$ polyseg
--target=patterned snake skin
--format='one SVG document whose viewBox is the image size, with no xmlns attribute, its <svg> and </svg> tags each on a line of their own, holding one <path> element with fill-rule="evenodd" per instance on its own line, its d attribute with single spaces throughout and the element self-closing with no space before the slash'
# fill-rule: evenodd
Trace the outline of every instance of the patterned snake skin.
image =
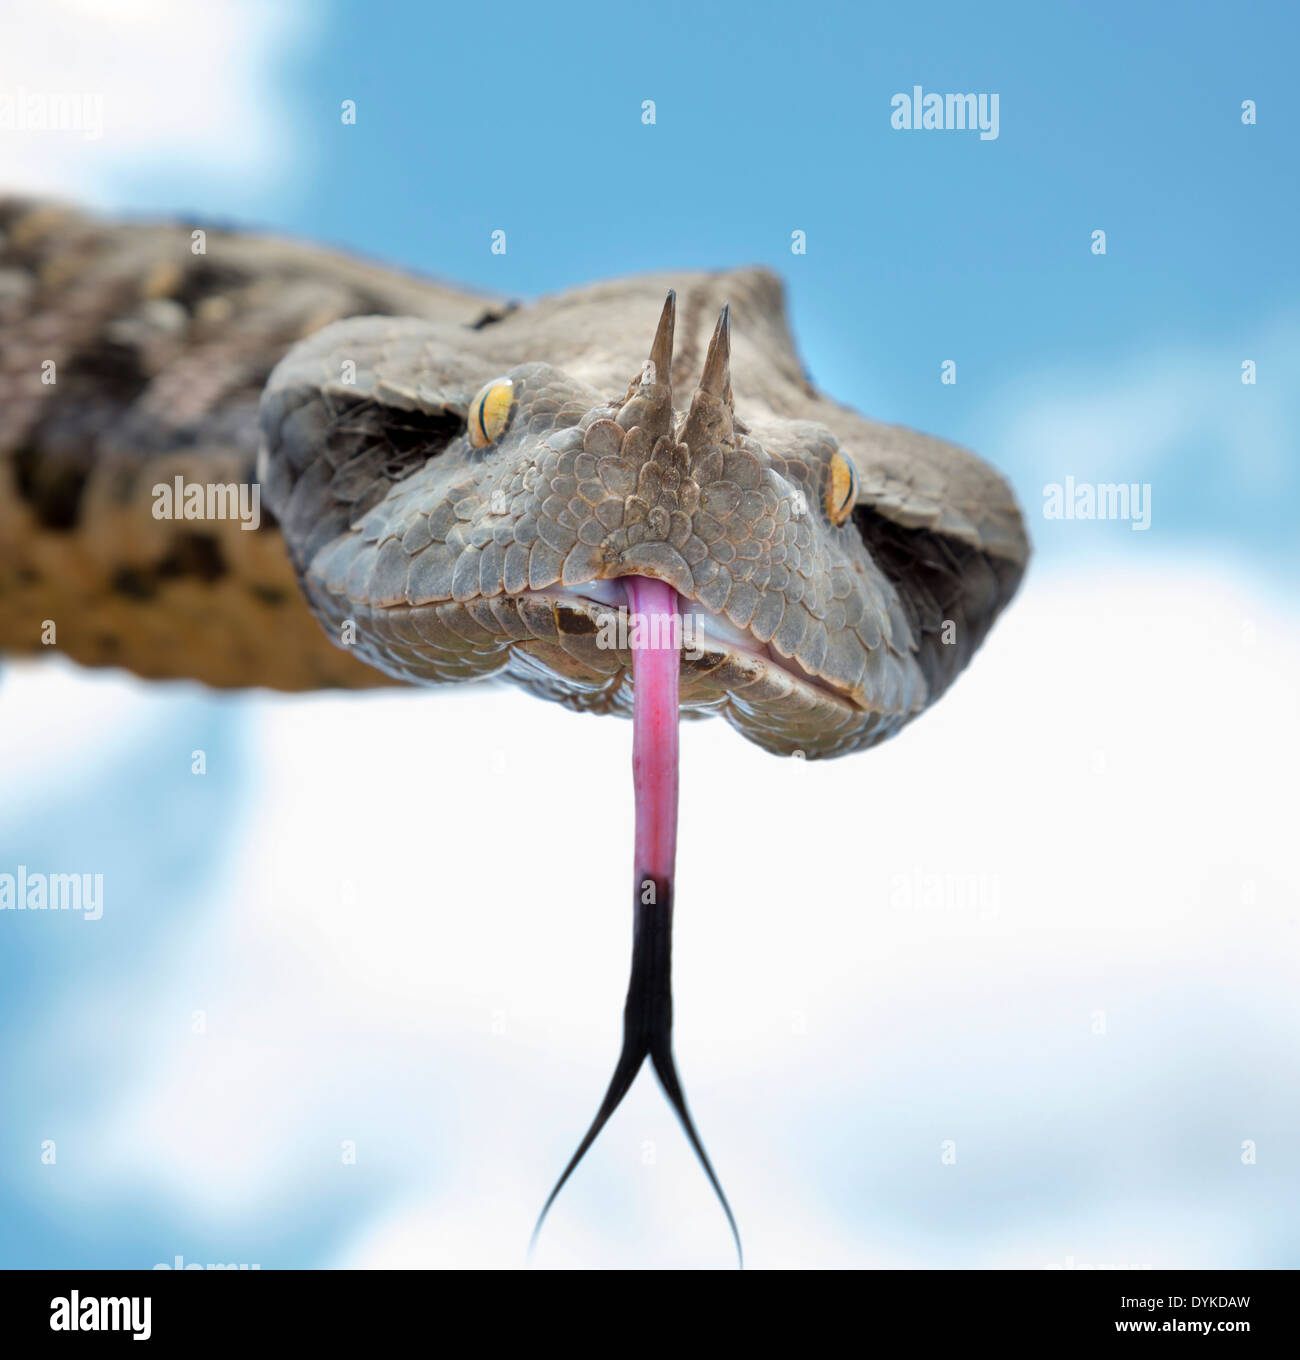
<svg viewBox="0 0 1300 1360">
<path fill-rule="evenodd" d="M 0 199 L 0 476 L 0 646 L 36 651 L 41 620 L 60 620 L 60 646 L 83 661 L 219 683 L 300 688 L 376 681 L 353 657 L 399 680 L 433 684 L 500 676 L 581 711 L 630 712 L 629 653 L 604 644 L 630 574 L 665 580 L 700 622 L 699 646 L 682 658 L 682 711 L 717 714 L 768 751 L 834 757 L 885 739 L 937 699 L 965 665 L 1018 585 L 1029 551 L 1020 515 L 1005 481 L 973 455 L 936 439 L 868 421 L 818 394 L 803 374 L 787 329 L 779 282 L 762 269 L 600 283 L 516 309 L 309 250 L 212 231 L 196 256 L 189 227 L 108 227 L 51 206 Z M 149 488 L 177 474 L 201 481 L 250 479 L 255 459 L 269 514 L 255 534 L 230 524 L 158 523 L 149 512 Z M 501 375 L 514 381 L 505 432 L 483 449 L 466 432 L 475 392 Z M 837 526 L 826 505 L 836 451 L 856 469 L 856 504 Z M 289 584 L 294 575 L 338 654 L 321 645 Z M 41 386 L 43 359 L 61 360 L 58 384 Z"/>
</svg>

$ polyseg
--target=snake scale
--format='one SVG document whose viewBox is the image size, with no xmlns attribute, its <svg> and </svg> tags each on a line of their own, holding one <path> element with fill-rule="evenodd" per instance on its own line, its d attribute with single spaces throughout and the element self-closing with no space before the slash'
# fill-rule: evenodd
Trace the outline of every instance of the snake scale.
<svg viewBox="0 0 1300 1360">
<path fill-rule="evenodd" d="M 581 712 L 636 714 L 637 844 L 633 970 L 616 1077 L 562 1184 L 648 1057 L 721 1198 L 672 1063 L 669 968 L 676 820 L 676 717 L 718 715 L 764 750 L 819 759 L 862 750 L 892 735 L 944 694 L 1016 591 L 1029 555 L 1022 518 L 1006 481 L 972 453 L 925 434 L 868 420 L 817 392 L 798 361 L 777 277 L 760 268 L 603 281 L 520 306 L 300 245 L 190 224 L 113 224 L 47 202 L 0 199 L 0 648 L 20 655 L 56 647 L 82 664 L 121 666 L 149 678 L 190 677 L 218 687 L 316 688 L 504 679 Z M 260 488 L 263 512 L 251 532 L 234 519 L 158 517 L 156 488 L 176 480 Z M 695 622 L 690 649 L 610 629 L 636 615 Z"/>
</svg>

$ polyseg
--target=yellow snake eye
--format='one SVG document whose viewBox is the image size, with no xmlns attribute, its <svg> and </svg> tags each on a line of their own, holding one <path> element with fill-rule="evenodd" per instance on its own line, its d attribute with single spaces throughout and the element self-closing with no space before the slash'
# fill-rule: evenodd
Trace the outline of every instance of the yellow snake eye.
<svg viewBox="0 0 1300 1360">
<path fill-rule="evenodd" d="M 470 404 L 468 416 L 468 432 L 471 444 L 477 448 L 485 447 L 499 438 L 508 424 L 514 400 L 513 383 L 510 378 L 500 377 L 486 384 L 475 396 Z"/>
<path fill-rule="evenodd" d="M 831 458 L 829 483 L 827 493 L 827 510 L 832 523 L 838 526 L 843 524 L 848 518 L 856 500 L 857 489 L 855 467 L 845 455 L 836 449 Z"/>
</svg>

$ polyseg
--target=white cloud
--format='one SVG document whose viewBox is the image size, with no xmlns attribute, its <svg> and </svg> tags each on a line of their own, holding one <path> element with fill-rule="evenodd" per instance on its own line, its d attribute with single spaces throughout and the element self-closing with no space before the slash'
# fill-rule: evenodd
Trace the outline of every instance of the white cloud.
<svg viewBox="0 0 1300 1360">
<path fill-rule="evenodd" d="M 0 189 L 43 192 L 102 207 L 138 207 L 140 198 L 193 202 L 201 193 L 216 207 L 223 193 L 244 192 L 273 181 L 281 191 L 291 146 L 291 112 L 281 93 L 277 67 L 285 51 L 306 29 L 299 4 L 272 5 L 243 0 L 45 0 L 42 4 L 8 6 L 0 65 L 0 100 L 48 107 L 52 96 L 71 96 L 83 115 L 77 127 L 43 131 L 0 126 Z"/>
</svg>

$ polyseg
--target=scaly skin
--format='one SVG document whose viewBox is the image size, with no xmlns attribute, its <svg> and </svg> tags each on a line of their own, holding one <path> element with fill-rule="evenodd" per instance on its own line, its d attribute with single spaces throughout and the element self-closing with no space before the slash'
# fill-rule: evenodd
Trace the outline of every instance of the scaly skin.
<svg viewBox="0 0 1300 1360">
<path fill-rule="evenodd" d="M 775 753 L 831 756 L 862 749 L 892 734 L 931 702 L 942 670 L 927 671 L 920 617 L 869 550 L 870 537 L 853 517 L 837 526 L 828 506 L 832 458 L 842 447 L 825 425 L 758 412 L 744 423 L 731 383 L 729 314 L 725 307 L 690 406 L 675 407 L 672 368 L 675 301 L 669 294 L 648 359 L 611 393 L 550 362 L 524 361 L 496 373 L 455 330 L 435 323 L 365 319 L 338 323 L 296 346 L 270 376 L 262 402 L 262 480 L 313 608 L 325 626 L 375 667 L 402 679 L 433 684 L 500 676 L 578 709 L 629 713 L 632 703 L 629 649 L 610 646 L 610 609 L 623 603 L 620 578 L 647 577 L 669 584 L 702 624 L 701 645 L 682 661 L 681 704 L 685 713 L 720 712 L 742 734 Z M 497 375 L 513 384 L 509 423 L 487 448 L 475 447 L 464 425 L 473 394 Z"/>
</svg>

